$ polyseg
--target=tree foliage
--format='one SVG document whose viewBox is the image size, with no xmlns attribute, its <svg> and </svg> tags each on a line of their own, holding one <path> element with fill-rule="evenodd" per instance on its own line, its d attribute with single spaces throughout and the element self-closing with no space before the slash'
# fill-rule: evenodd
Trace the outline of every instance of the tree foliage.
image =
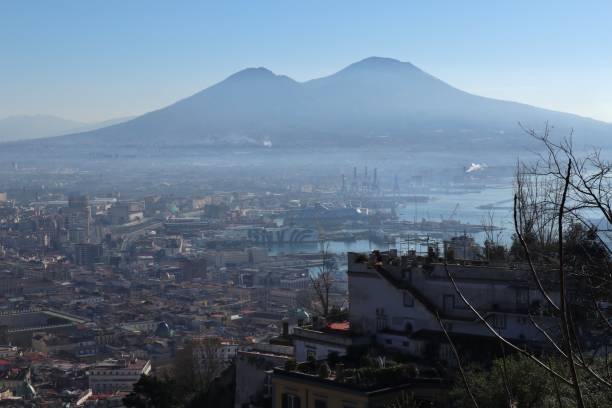
<svg viewBox="0 0 612 408">
<path fill-rule="evenodd" d="M 472 391 L 480 408 L 496 408 L 503 407 L 532 408 L 575 407 L 576 403 L 572 387 L 555 379 L 540 368 L 529 359 L 520 355 L 512 355 L 505 358 L 496 358 L 488 368 L 476 365 L 466 366 L 466 373 Z M 586 376 L 582 375 L 580 379 L 584 392 L 585 406 L 591 408 L 600 408 L 612 406 L 612 395 L 606 387 L 592 381 Z M 473 408 L 474 404 L 466 391 L 461 379 L 457 377 L 456 384 L 451 392 L 451 399 L 457 401 L 456 406 L 462 408 Z M 550 364 L 557 369 L 563 370 L 564 361 L 554 360 Z"/>
<path fill-rule="evenodd" d="M 197 341 L 189 341 L 177 353 L 171 373 L 162 377 L 144 376 L 134 385 L 132 392 L 125 397 L 123 401 L 124 405 L 129 408 L 163 408 L 186 407 L 233 407 L 233 386 L 234 376 L 233 365 L 226 369 L 217 358 L 218 340 L 211 338 L 204 338 Z"/>
<path fill-rule="evenodd" d="M 528 383 L 521 387 L 521 375 L 510 378 L 509 368 L 504 367 L 503 376 L 495 375 L 501 370 L 493 364 L 492 378 L 502 378 L 507 401 L 497 400 L 493 402 L 486 399 L 495 397 L 495 392 L 481 396 L 485 406 L 546 406 L 549 402 L 538 397 L 548 395 L 543 388 L 549 382 L 555 386 L 555 406 L 563 406 L 563 398 L 571 400 L 570 406 L 581 408 L 598 405 L 599 387 L 604 387 L 607 396 L 612 393 L 612 380 L 607 347 L 612 325 L 601 305 L 610 299 L 611 272 L 610 263 L 609 228 L 598 229 L 602 223 L 612 226 L 612 163 L 604 159 L 598 151 L 579 158 L 574 152 L 570 138 L 557 143 L 551 139 L 548 126 L 543 135 L 532 130 L 527 132 L 543 143 L 545 153 L 533 164 L 519 163 L 515 180 L 514 209 L 513 213 L 515 233 L 510 257 L 526 266 L 544 304 L 547 315 L 557 321 L 544 329 L 531 318 L 531 322 L 547 341 L 546 351 L 555 362 L 554 366 L 547 363 L 548 356 L 519 346 L 489 324 L 478 309 L 465 297 L 447 267 L 446 272 L 456 292 L 467 306 L 501 344 L 518 353 L 547 376 L 538 383 Z M 467 376 L 463 375 L 463 382 L 467 394 L 473 394 Z M 595 364 L 597 354 L 604 355 L 603 364 Z M 467 405 L 478 407 L 476 400 L 471 398 Z M 517 383 L 517 391 L 512 392 L 511 383 Z M 482 385 L 474 379 L 473 389 Z M 596 332 L 603 333 L 603 338 L 596 336 Z M 485 378 L 476 374 L 476 379 Z"/>
<path fill-rule="evenodd" d="M 123 404 L 129 408 L 172 408 L 182 406 L 180 397 L 177 388 L 176 383 L 173 379 L 166 377 L 159 378 L 154 376 L 149 376 L 143 375 L 138 382 L 134 384 L 132 392 L 123 399 Z"/>
</svg>

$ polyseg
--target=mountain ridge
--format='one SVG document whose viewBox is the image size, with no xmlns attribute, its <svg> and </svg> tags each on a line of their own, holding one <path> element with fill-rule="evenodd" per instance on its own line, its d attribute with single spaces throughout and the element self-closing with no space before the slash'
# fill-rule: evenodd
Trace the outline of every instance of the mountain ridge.
<svg viewBox="0 0 612 408">
<path fill-rule="evenodd" d="M 562 134 L 574 129 L 585 141 L 598 142 L 611 133 L 612 125 L 573 114 L 558 112 L 515 102 L 483 97 L 463 91 L 431 75 L 410 63 L 382 57 L 369 57 L 351 64 L 331 75 L 300 82 L 284 75 L 279 75 L 264 67 L 246 68 L 207 88 L 167 106 L 122 123 L 96 130 L 38 140 L 48 145 L 68 143 L 114 147 L 124 144 L 165 146 L 174 145 L 231 146 L 307 146 L 313 143 L 340 147 L 372 142 L 415 145 L 440 144 L 497 148 L 515 145 L 521 132 L 519 121 L 528 127 L 541 128 L 548 122 L 556 126 Z"/>
<path fill-rule="evenodd" d="M 5 142 L 17 142 L 35 139 L 54 137 L 77 132 L 83 132 L 97 129 L 128 121 L 135 117 L 123 117 L 110 119 L 99 122 L 88 123 L 60 117 L 52 115 L 38 114 L 20 114 L 5 117 L 0 120 L 0 143 Z"/>
</svg>

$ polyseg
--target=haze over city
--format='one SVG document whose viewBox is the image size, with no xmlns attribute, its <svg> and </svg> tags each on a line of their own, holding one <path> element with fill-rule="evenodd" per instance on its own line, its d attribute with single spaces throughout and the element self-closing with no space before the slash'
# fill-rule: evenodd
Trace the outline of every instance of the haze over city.
<svg viewBox="0 0 612 408">
<path fill-rule="evenodd" d="M 612 4 L 602 1 L 279 2 L 10 0 L 0 8 L 0 407 L 242 408 L 389 408 L 612 407 L 612 81 L 611 29 Z"/>
</svg>

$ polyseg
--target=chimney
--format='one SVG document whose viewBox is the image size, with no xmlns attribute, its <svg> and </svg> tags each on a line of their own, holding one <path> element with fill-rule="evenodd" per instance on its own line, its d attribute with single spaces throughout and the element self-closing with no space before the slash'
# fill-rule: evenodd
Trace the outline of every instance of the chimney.
<svg viewBox="0 0 612 408">
<path fill-rule="evenodd" d="M 289 324 L 287 321 L 283 321 L 282 324 L 282 336 L 284 337 L 288 337 L 289 333 Z"/>
<path fill-rule="evenodd" d="M 336 363 L 335 367 L 336 379 L 338 381 L 339 381 L 343 380 L 344 376 L 344 364 L 342 363 Z"/>
</svg>

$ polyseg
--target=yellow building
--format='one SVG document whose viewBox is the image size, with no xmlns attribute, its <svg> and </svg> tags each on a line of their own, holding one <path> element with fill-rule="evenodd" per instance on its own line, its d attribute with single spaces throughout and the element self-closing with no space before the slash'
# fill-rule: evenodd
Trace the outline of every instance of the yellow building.
<svg viewBox="0 0 612 408">
<path fill-rule="evenodd" d="M 388 386 L 380 385 L 367 387 L 361 384 L 352 384 L 339 381 L 334 377 L 322 378 L 318 376 L 297 371 L 289 371 L 279 368 L 275 368 L 271 379 L 272 387 L 272 408 L 383 408 L 407 395 L 413 395 L 417 400 L 430 401 L 439 404 L 443 401 L 447 385 L 441 379 L 431 379 L 413 378 L 400 385 Z"/>
</svg>

